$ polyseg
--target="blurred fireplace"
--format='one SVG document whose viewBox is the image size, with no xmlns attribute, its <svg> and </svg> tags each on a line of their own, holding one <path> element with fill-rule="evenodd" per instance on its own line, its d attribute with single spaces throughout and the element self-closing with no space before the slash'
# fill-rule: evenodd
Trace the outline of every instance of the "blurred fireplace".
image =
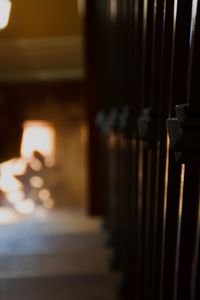
<svg viewBox="0 0 200 300">
<path fill-rule="evenodd" d="M 82 206 L 86 206 L 86 166 L 85 141 L 82 140 L 85 136 L 85 127 L 84 104 L 82 98 L 82 82 L 65 83 L 25 84 L 5 85 L 0 87 L 0 136 L 1 140 L 0 161 L 2 162 L 20 156 L 20 147 L 23 129 L 22 123 L 27 120 L 44 120 L 54 123 L 56 134 L 56 160 L 57 164 L 55 173 L 47 178 L 52 189 L 54 196 L 56 205 Z"/>
</svg>

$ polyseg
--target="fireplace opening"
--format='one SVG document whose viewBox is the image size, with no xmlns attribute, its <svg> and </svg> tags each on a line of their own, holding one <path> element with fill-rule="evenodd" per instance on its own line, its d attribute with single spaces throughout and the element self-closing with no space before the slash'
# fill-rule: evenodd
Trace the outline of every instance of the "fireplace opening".
<svg viewBox="0 0 200 300">
<path fill-rule="evenodd" d="M 12 206 L 18 213 L 25 214 L 33 213 L 37 205 L 41 205 L 46 208 L 53 208 L 54 204 L 50 190 L 45 181 L 45 171 L 47 171 L 55 166 L 55 130 L 53 126 L 50 122 L 39 120 L 30 120 L 23 123 L 23 131 L 21 145 L 21 151 L 20 149 L 21 156 L 0 164 L 0 187 L 2 194 L 2 201 L 4 206 Z"/>
<path fill-rule="evenodd" d="M 55 163 L 55 130 L 52 123 L 42 120 L 30 120 L 23 123 L 23 133 L 21 145 L 21 155 L 25 160 L 29 161 L 30 164 L 34 162 L 34 152 L 37 152 L 36 151 L 42 155 L 44 159 L 44 162 L 46 166 L 53 166 Z M 39 163 L 39 160 L 36 161 Z"/>
<path fill-rule="evenodd" d="M 2 223 L 6 220 L 6 215 L 13 216 L 13 211 L 21 217 L 27 217 L 40 209 L 48 210 L 62 207 L 67 208 L 79 208 L 87 210 L 87 181 L 86 166 L 87 130 L 85 118 L 84 104 L 81 99 L 81 89 L 79 84 L 64 87 L 64 89 L 51 86 L 50 91 L 47 86 L 21 87 L 13 87 L 9 90 L 6 86 L 4 91 L 1 95 L 1 101 L 6 106 L 4 107 L 8 112 L 6 122 L 4 122 L 4 129 L 0 134 L 2 138 L 2 143 L 6 150 L 6 156 L 1 153 L 0 170 L 0 211 Z M 14 91 L 19 105 L 13 107 L 8 100 L 12 98 Z M 7 217 L 7 222 L 10 222 L 10 217 Z M 63 95 L 65 95 L 65 101 L 63 101 Z"/>
</svg>

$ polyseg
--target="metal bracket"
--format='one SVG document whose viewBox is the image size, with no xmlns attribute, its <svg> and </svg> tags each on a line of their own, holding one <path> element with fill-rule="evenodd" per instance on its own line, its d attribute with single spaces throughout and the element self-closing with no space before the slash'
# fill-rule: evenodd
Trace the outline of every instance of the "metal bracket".
<svg viewBox="0 0 200 300">
<path fill-rule="evenodd" d="M 124 106 L 122 110 L 122 112 L 120 116 L 119 131 L 119 132 L 124 138 L 129 139 L 133 138 L 135 135 L 134 127 L 135 129 L 134 122 L 134 117 L 132 109 L 128 106 Z"/>
<path fill-rule="evenodd" d="M 137 123 L 138 131 L 138 136 L 140 140 L 142 140 L 148 144 L 150 144 L 159 140 L 159 118 L 158 114 L 155 113 L 152 108 L 147 108 L 143 110 L 143 112 L 142 116 L 138 118 L 138 125 Z"/>
<path fill-rule="evenodd" d="M 185 104 L 181 104 L 176 106 L 176 110 L 177 118 L 171 118 L 167 119 L 167 127 L 169 135 L 170 141 L 170 147 L 175 153 L 177 160 L 182 163 L 191 162 L 200 162 L 200 116 L 194 116 L 190 114 L 189 106 Z"/>
<path fill-rule="evenodd" d="M 119 122 L 120 114 L 119 109 L 115 108 L 112 108 L 109 114 L 107 114 L 103 111 L 101 111 L 97 114 L 96 119 L 96 124 L 97 128 L 101 129 L 102 133 L 103 133 L 106 135 L 107 135 L 111 132 L 117 133 L 119 128 Z"/>
<path fill-rule="evenodd" d="M 96 117 L 95 123 L 96 123 L 97 128 L 98 128 L 103 132 L 101 133 L 107 134 L 107 120 L 108 118 L 106 114 L 102 109 L 101 111 L 99 111 Z"/>
<path fill-rule="evenodd" d="M 112 108 L 110 113 L 108 117 L 108 124 L 107 122 L 108 129 L 108 133 L 113 132 L 116 134 L 117 133 L 118 133 L 119 128 L 119 124 L 120 112 L 119 108 Z"/>
</svg>

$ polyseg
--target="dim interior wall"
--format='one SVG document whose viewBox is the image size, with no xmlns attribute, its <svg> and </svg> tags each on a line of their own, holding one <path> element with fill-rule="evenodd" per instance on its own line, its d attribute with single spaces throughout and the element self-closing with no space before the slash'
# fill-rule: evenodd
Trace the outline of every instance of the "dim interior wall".
<svg viewBox="0 0 200 300">
<path fill-rule="evenodd" d="M 13 87 L 16 98 L 20 99 L 18 108 L 15 112 L 16 116 L 20 114 L 20 118 L 18 117 L 15 125 L 19 128 L 23 120 L 35 119 L 48 120 L 54 124 L 56 131 L 56 167 L 48 171 L 45 179 L 48 183 L 54 198 L 56 205 L 73 206 L 86 208 L 86 181 L 87 177 L 86 170 L 86 149 L 85 130 L 86 126 L 84 108 L 84 104 L 82 100 L 81 84 L 66 85 L 58 86 L 49 86 L 35 87 Z M 8 101 L 9 90 L 4 92 Z M 9 103 L 13 103 L 11 99 Z M 15 139 L 19 142 L 19 139 Z M 9 154 L 9 149 L 7 149 Z"/>
</svg>

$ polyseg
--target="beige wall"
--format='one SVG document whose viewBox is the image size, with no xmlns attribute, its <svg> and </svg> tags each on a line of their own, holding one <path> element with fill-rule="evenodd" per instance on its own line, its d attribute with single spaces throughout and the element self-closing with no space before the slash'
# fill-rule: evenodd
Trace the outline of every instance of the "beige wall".
<svg viewBox="0 0 200 300">
<path fill-rule="evenodd" d="M 47 80 L 79 80 L 84 77 L 84 47 L 81 22 L 78 12 L 78 0 L 14 0 L 11 15 L 10 21 L 7 28 L 0 31 L 0 82 L 46 81 Z"/>
<path fill-rule="evenodd" d="M 21 38 L 45 36 L 76 35 L 80 35 L 81 31 L 81 23 L 78 14 L 77 4 L 77 0 L 14 0 L 12 10 L 9 26 L 4 30 L 0 31 L 0 40 L 2 37 L 17 38 Z"/>
</svg>

